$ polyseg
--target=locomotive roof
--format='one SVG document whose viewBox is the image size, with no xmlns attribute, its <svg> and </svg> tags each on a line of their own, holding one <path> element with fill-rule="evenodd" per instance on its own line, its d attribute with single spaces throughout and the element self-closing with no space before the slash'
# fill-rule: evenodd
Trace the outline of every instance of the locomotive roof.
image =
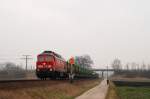
<svg viewBox="0 0 150 99">
<path fill-rule="evenodd" d="M 64 60 L 65 60 L 62 56 L 52 51 L 45 51 L 40 54 L 42 54 L 53 55 Z"/>
</svg>

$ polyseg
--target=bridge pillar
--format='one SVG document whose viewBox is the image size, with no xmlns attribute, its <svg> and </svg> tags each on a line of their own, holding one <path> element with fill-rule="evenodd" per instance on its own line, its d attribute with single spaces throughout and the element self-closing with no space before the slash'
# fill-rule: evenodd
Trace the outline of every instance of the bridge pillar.
<svg viewBox="0 0 150 99">
<path fill-rule="evenodd" d="M 100 71 L 102 72 L 101 76 L 103 80 L 104 77 L 104 71 Z"/>
</svg>

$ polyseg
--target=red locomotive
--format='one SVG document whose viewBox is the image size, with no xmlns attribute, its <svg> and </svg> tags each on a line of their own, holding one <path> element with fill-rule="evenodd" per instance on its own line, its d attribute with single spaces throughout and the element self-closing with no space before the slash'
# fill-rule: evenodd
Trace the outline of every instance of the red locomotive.
<svg viewBox="0 0 150 99">
<path fill-rule="evenodd" d="M 67 75 L 67 72 L 68 68 L 67 70 L 68 66 L 67 63 L 64 58 L 63 58 L 58 54 L 54 52 L 50 51 L 44 51 L 44 52 L 40 54 L 37 56 L 36 69 L 36 74 L 38 78 L 45 79 L 48 77 L 54 79 L 58 77 L 62 77 L 60 78 L 65 77 L 66 79 Z"/>
<path fill-rule="evenodd" d="M 43 80 L 47 78 L 55 79 L 58 78 L 68 78 L 72 80 L 74 78 L 96 78 L 99 76 L 91 70 L 88 69 L 78 65 L 79 64 L 76 64 L 74 59 L 72 58 L 70 59 L 69 63 L 63 58 L 58 54 L 54 52 L 50 51 L 45 51 L 37 56 L 36 69 L 36 73 L 37 77 Z"/>
</svg>

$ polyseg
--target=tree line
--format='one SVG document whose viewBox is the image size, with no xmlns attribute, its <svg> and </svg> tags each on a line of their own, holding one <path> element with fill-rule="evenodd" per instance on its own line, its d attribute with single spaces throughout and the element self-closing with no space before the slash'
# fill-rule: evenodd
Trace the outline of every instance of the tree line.
<svg viewBox="0 0 150 99">
<path fill-rule="evenodd" d="M 0 73 L 0 78 L 1 80 L 6 79 L 10 79 L 8 80 L 13 79 L 25 78 L 26 76 L 26 71 L 22 68 L 20 67 L 22 66 L 16 65 L 17 64 L 10 62 L 6 62 L 8 63 L 1 64 Z"/>
<path fill-rule="evenodd" d="M 145 64 L 144 62 L 141 64 L 139 64 L 135 62 L 129 63 L 124 64 L 126 65 L 122 65 L 121 60 L 117 59 L 115 59 L 112 63 L 111 65 L 113 69 L 118 70 L 150 70 L 150 64 Z"/>
<path fill-rule="evenodd" d="M 117 59 L 115 59 L 112 63 L 111 65 L 112 67 L 115 71 L 114 70 L 114 75 L 120 75 L 128 77 L 146 77 L 150 78 L 150 64 L 145 64 L 144 62 L 141 64 L 135 63 L 135 62 L 124 64 L 126 65 L 122 65 L 121 60 Z"/>
</svg>

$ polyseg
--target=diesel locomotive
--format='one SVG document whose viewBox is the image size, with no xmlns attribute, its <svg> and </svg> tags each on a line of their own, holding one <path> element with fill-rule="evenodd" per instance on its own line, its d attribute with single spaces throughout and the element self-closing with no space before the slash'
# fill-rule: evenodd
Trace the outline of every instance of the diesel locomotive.
<svg viewBox="0 0 150 99">
<path fill-rule="evenodd" d="M 85 68 L 82 67 L 76 64 L 76 63 L 72 65 L 67 61 L 60 55 L 52 51 L 45 51 L 43 52 L 37 56 L 36 69 L 36 74 L 38 78 L 43 79 L 49 78 L 53 79 L 60 78 L 66 78 L 66 79 L 71 77 L 72 78 L 97 78 L 98 76 L 98 74 L 89 69 Z"/>
</svg>

